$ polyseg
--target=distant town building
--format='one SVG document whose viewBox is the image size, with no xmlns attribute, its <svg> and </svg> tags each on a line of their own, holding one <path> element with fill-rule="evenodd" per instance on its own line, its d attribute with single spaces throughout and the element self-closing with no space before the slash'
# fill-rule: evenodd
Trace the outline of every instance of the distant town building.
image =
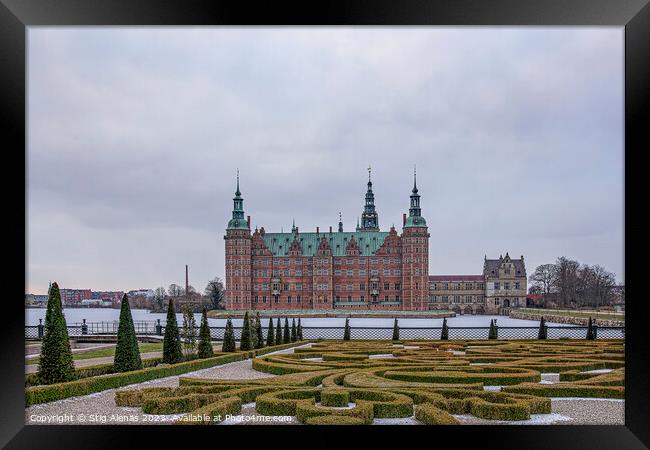
<svg viewBox="0 0 650 450">
<path fill-rule="evenodd" d="M 30 294 L 26 294 L 25 297 L 25 303 L 26 305 L 35 306 L 46 306 L 48 298 L 48 296 L 46 295 Z"/>
<path fill-rule="evenodd" d="M 153 299 L 154 295 L 154 291 L 151 289 L 140 289 L 136 290 L 132 290 L 127 292 L 127 294 L 129 298 L 134 297 L 144 297 L 147 299 Z"/>
<path fill-rule="evenodd" d="M 60 289 L 62 304 L 67 306 L 74 305 L 80 305 L 82 300 L 88 300 L 92 299 L 92 291 L 89 289 Z"/>
<path fill-rule="evenodd" d="M 124 296 L 124 291 L 92 291 L 92 299 L 97 300 L 101 300 L 106 302 L 110 302 L 114 304 L 119 304 Z"/>
<path fill-rule="evenodd" d="M 106 301 L 99 299 L 86 299 L 81 301 L 80 305 L 83 306 L 112 306 L 114 302 L 110 301 Z"/>
</svg>

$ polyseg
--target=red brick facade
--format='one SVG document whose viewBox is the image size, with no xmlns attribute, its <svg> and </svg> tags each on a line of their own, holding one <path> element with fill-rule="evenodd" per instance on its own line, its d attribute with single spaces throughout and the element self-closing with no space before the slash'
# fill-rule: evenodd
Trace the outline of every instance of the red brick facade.
<svg viewBox="0 0 650 450">
<path fill-rule="evenodd" d="M 226 308 L 234 310 L 251 309 L 354 309 L 429 310 L 428 255 L 429 235 L 425 220 L 420 216 L 419 195 L 414 181 L 408 220 L 405 216 L 401 236 L 392 226 L 389 232 L 379 232 L 378 216 L 375 210 L 372 184 L 369 179 L 362 224 L 353 232 L 344 232 L 340 222 L 338 231 L 301 233 L 295 225 L 290 233 L 266 233 L 263 227 L 251 233 L 250 220 L 243 220 L 243 201 L 238 184 L 234 202 L 233 218 L 229 222 L 225 237 Z"/>
</svg>

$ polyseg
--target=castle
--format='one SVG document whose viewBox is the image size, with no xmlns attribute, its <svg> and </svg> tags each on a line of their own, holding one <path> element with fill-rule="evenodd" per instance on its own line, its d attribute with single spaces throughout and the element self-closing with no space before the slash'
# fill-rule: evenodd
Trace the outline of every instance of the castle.
<svg viewBox="0 0 650 450">
<path fill-rule="evenodd" d="M 376 212 L 370 170 L 363 213 L 354 232 L 346 232 L 340 219 L 337 230 L 302 232 L 294 225 L 289 233 L 267 233 L 262 226 L 251 234 L 250 217 L 245 218 L 238 174 L 232 217 L 228 223 L 225 236 L 226 310 L 359 309 L 418 311 L 441 309 L 466 314 L 494 314 L 526 304 L 526 275 L 523 256 L 517 261 L 508 255 L 492 260 L 484 259 L 483 275 L 428 276 L 429 235 L 426 221 L 422 215 L 415 171 L 408 215 L 404 214 L 401 235 L 392 226 L 389 231 L 380 231 L 378 213 Z"/>
</svg>

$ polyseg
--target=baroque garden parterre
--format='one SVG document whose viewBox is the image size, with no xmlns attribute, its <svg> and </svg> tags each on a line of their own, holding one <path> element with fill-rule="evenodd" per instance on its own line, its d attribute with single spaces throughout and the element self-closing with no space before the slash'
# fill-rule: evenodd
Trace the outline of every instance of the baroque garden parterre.
<svg viewBox="0 0 650 450">
<path fill-rule="evenodd" d="M 296 347 L 292 353 L 266 355 L 253 358 L 252 367 L 257 371 L 277 375 L 271 378 L 247 380 L 224 380 L 180 377 L 178 387 L 158 387 L 115 391 L 116 406 L 142 408 L 142 413 L 159 415 L 184 414 L 175 424 L 216 424 L 229 415 L 241 414 L 243 405 L 254 406 L 256 414 L 267 416 L 293 416 L 302 424 L 372 424 L 374 419 L 413 417 L 422 424 L 458 424 L 457 415 L 469 415 L 482 419 L 500 421 L 524 421 L 533 415 L 551 413 L 551 397 L 624 399 L 624 346 L 622 340 L 579 341 L 575 340 L 539 341 L 405 341 L 397 342 L 337 341 L 317 342 Z M 559 373 L 559 383 L 543 384 L 541 373 Z M 495 391 L 484 386 L 500 386 Z"/>
</svg>

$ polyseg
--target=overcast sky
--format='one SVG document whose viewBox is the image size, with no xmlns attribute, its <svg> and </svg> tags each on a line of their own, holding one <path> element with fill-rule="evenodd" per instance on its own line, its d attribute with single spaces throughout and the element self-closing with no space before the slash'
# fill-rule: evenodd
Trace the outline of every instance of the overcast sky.
<svg viewBox="0 0 650 450">
<path fill-rule="evenodd" d="M 422 211 L 430 230 L 430 274 L 481 274 L 484 255 L 524 255 L 528 272 L 563 255 L 585 263 L 602 265 L 623 279 L 623 28 L 434 28 L 46 28 L 28 28 L 28 193 L 27 292 L 45 293 L 50 279 L 64 288 L 122 290 L 184 284 L 184 264 L 190 264 L 190 283 L 202 292 L 209 278 L 224 276 L 224 230 L 231 215 L 236 168 L 240 169 L 245 211 L 254 226 L 270 231 L 290 230 L 293 218 L 303 232 L 335 226 L 341 210 L 345 229 L 352 232 L 363 207 L 368 165 L 372 166 L 375 197 L 381 230 L 401 225 L 402 212 L 408 212 L 413 167 L 416 163 Z"/>
</svg>

